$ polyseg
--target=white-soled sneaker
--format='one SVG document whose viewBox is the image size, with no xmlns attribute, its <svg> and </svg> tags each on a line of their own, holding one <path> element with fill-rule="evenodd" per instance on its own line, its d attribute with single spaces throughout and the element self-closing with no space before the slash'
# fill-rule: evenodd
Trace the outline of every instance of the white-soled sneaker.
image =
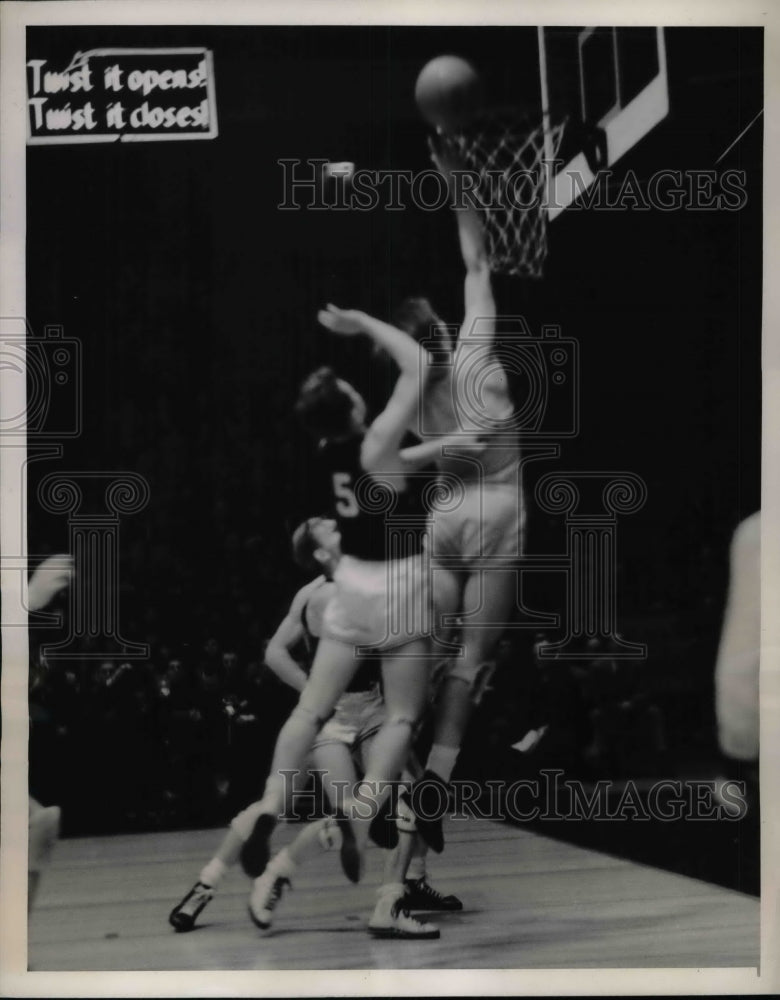
<svg viewBox="0 0 780 1000">
<path fill-rule="evenodd" d="M 249 915 L 255 925 L 265 931 L 271 926 L 273 919 L 273 912 L 282 897 L 285 888 L 291 887 L 290 881 L 287 877 L 278 875 L 272 871 L 268 870 L 256 879 L 248 904 Z"/>
<path fill-rule="evenodd" d="M 368 924 L 369 933 L 377 938 L 412 939 L 438 939 L 441 935 L 439 929 L 436 925 L 422 921 L 412 916 L 402 906 L 402 900 L 398 899 L 388 908 L 387 904 L 381 897 Z"/>
</svg>

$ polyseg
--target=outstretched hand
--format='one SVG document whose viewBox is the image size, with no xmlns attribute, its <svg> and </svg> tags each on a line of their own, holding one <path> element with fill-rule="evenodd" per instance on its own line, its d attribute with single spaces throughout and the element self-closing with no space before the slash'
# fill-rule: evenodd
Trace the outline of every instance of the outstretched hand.
<svg viewBox="0 0 780 1000">
<path fill-rule="evenodd" d="M 46 606 L 57 593 L 69 585 L 73 578 L 74 572 L 72 556 L 65 554 L 48 557 L 33 573 L 28 584 L 28 607 L 30 611 L 36 611 Z"/>
<path fill-rule="evenodd" d="M 357 310 L 342 310 L 332 304 L 328 304 L 325 309 L 318 311 L 318 321 L 330 331 L 344 335 L 355 335 L 363 332 L 362 314 Z"/>
</svg>

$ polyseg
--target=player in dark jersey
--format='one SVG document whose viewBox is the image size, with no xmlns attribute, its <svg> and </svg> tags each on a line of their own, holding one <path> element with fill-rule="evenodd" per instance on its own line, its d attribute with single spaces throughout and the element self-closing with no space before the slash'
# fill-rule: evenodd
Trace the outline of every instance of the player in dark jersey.
<svg viewBox="0 0 780 1000">
<path fill-rule="evenodd" d="M 345 798 L 344 812 L 336 818 L 342 840 L 340 861 L 349 879 L 359 881 L 370 822 L 405 764 L 410 747 L 412 731 L 425 706 L 429 671 L 430 598 L 423 546 L 427 526 L 426 513 L 416 481 L 406 474 L 399 452 L 402 439 L 417 410 L 427 359 L 425 352 L 405 334 L 358 311 L 344 311 L 330 305 L 317 316 L 322 326 L 342 335 L 365 334 L 394 358 L 401 373 L 386 408 L 366 427 L 366 405 L 357 391 L 326 368 L 314 373 L 302 386 L 297 406 L 298 415 L 320 443 L 320 454 L 342 540 L 343 557 L 333 577 L 337 587 L 323 617 L 323 632 L 310 674 L 296 707 L 280 733 L 257 820 L 240 856 L 243 868 L 251 877 L 259 878 L 268 863 L 270 834 L 284 809 L 285 787 L 283 772 L 300 768 L 318 730 L 330 715 L 355 672 L 360 648 L 373 647 L 381 654 L 387 719 L 371 744 L 364 781 Z"/>
</svg>

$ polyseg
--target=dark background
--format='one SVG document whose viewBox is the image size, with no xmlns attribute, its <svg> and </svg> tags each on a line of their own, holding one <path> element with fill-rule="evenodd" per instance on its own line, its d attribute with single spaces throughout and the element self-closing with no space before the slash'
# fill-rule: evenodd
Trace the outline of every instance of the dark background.
<svg viewBox="0 0 780 1000">
<path fill-rule="evenodd" d="M 461 318 L 462 269 L 450 211 L 281 212 L 281 157 L 348 159 L 362 169 L 425 169 L 425 130 L 413 102 L 414 79 L 423 63 L 441 52 L 456 51 L 478 66 L 495 101 L 538 107 L 537 41 L 534 28 L 29 28 L 28 55 L 64 65 L 78 48 L 203 45 L 213 50 L 220 135 L 215 141 L 30 147 L 27 160 L 28 317 L 36 333 L 52 322 L 83 344 L 84 433 L 66 444 L 63 462 L 30 465 L 31 497 L 40 477 L 56 468 L 139 472 L 150 482 L 151 504 L 121 522 L 122 635 L 152 645 L 149 663 L 134 665 L 141 716 L 153 711 L 173 658 L 182 660 L 180 722 L 215 674 L 221 688 L 246 686 L 247 672 L 260 678 L 253 711 L 278 727 L 288 697 L 262 670 L 262 647 L 302 579 L 290 562 L 287 540 L 309 486 L 309 446 L 295 424 L 291 410 L 299 380 L 318 363 L 331 361 L 380 405 L 385 379 L 369 365 L 364 346 L 335 340 L 316 327 L 316 309 L 329 300 L 385 316 L 404 294 L 426 293 L 450 322 Z M 560 464 L 538 463 L 537 475 L 557 469 L 633 471 L 648 484 L 648 503 L 618 525 L 618 626 L 627 639 L 648 644 L 649 656 L 626 681 L 649 732 L 661 715 L 664 739 L 639 737 L 640 747 L 619 742 L 602 760 L 569 751 L 567 766 L 583 773 L 623 776 L 699 772 L 715 757 L 712 674 L 727 580 L 727 545 L 737 522 L 760 506 L 761 120 L 717 167 L 746 170 L 748 198 L 742 211 L 569 211 L 552 225 L 546 277 L 536 286 L 505 277 L 496 282 L 500 310 L 525 315 L 533 331 L 553 322 L 581 345 L 581 432 L 563 445 Z M 762 35 L 758 29 L 667 29 L 671 114 L 617 166 L 645 179 L 659 169 L 707 170 L 762 107 Z M 237 762 L 216 766 L 208 748 L 233 736 L 224 718 L 195 738 L 195 751 L 154 794 L 170 807 L 141 808 L 152 787 L 143 776 L 176 753 L 164 712 L 137 749 L 139 713 L 127 712 L 125 740 L 101 766 L 100 787 L 116 785 L 120 771 L 137 788 L 134 820 L 118 805 L 108 827 L 221 820 L 232 766 L 234 799 L 258 783 Z M 106 713 L 83 696 L 78 721 L 60 719 L 66 699 L 51 693 L 63 665 L 41 669 L 41 758 L 49 760 Z M 38 556 L 67 546 L 67 523 L 33 508 L 30 512 L 30 551 Z M 562 551 L 563 524 L 530 509 L 530 550 Z M 66 768 L 34 771 L 42 797 L 61 802 L 74 794 Z M 534 635 L 516 632 L 508 659 L 527 677 Z M 541 576 L 528 590 L 533 604 L 555 608 L 560 585 Z M 82 695 L 100 672 L 95 663 L 76 661 L 69 668 Z M 73 831 L 100 826 L 83 801 L 65 817 Z M 490 770 L 479 738 L 461 760 L 464 772 Z M 206 772 L 217 791 L 192 813 L 185 808 Z M 578 702 L 562 729 L 589 728 L 587 711 Z M 233 651 L 239 660 L 229 684 L 217 660 Z M 518 734 L 531 716 L 515 684 Z"/>
</svg>

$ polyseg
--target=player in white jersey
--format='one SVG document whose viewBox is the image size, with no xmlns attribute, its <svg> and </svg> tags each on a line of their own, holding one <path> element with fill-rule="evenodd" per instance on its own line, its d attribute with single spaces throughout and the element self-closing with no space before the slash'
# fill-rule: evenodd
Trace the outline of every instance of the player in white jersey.
<svg viewBox="0 0 780 1000">
<path fill-rule="evenodd" d="M 446 360 L 435 364 L 423 391 L 421 405 L 422 443 L 400 452 L 410 469 L 434 460 L 445 483 L 455 483 L 462 499 L 432 514 L 432 540 L 434 597 L 438 615 L 460 616 L 462 653 L 451 658 L 438 695 L 433 743 L 418 796 L 418 830 L 436 851 L 443 849 L 441 820 L 449 783 L 473 708 L 475 692 L 482 690 L 493 668 L 493 651 L 512 614 L 517 580 L 512 561 L 520 555 L 525 516 L 520 476 L 521 468 L 519 443 L 515 429 L 515 407 L 499 351 L 495 350 L 496 311 L 482 225 L 476 210 L 467 204 L 455 208 L 461 252 L 466 269 L 464 288 L 465 314 L 456 342 L 426 299 L 407 299 L 397 311 L 394 324 L 428 348 L 433 357 L 444 355 Z M 433 160 L 454 190 L 452 172 L 461 165 L 432 151 Z"/>
<path fill-rule="evenodd" d="M 266 648 L 266 663 L 283 681 L 298 691 L 303 690 L 322 630 L 325 610 L 335 591 L 333 576 L 340 559 L 340 535 L 333 520 L 313 517 L 299 527 L 293 537 L 293 552 L 300 567 L 320 574 L 296 593 L 288 612 Z M 353 787 L 365 769 L 366 751 L 387 716 L 379 687 L 378 664 L 368 659 L 358 669 L 331 716 L 316 736 L 312 749 L 312 763 L 322 777 L 323 786 L 333 809 L 340 807 L 344 787 Z M 438 928 L 409 915 L 409 909 L 453 911 L 462 907 L 455 896 L 442 896 L 426 880 L 424 846 L 415 835 L 414 816 L 402 803 L 396 826 L 401 835 L 397 849 L 387 861 L 384 881 L 378 892 L 377 906 L 368 926 L 372 936 L 415 939 L 439 937 Z M 262 875 L 256 879 L 248 905 L 252 921 L 264 931 L 272 925 L 273 913 L 285 890 L 291 886 L 301 865 L 341 845 L 341 831 L 332 816 L 306 825 L 292 843 L 272 858 Z M 235 865 L 259 815 L 260 804 L 256 802 L 234 818 L 215 856 L 205 865 L 192 889 L 170 914 L 169 921 L 178 932 L 190 931 L 229 868 Z M 302 655 L 302 662 L 291 655 L 298 649 Z"/>
</svg>

